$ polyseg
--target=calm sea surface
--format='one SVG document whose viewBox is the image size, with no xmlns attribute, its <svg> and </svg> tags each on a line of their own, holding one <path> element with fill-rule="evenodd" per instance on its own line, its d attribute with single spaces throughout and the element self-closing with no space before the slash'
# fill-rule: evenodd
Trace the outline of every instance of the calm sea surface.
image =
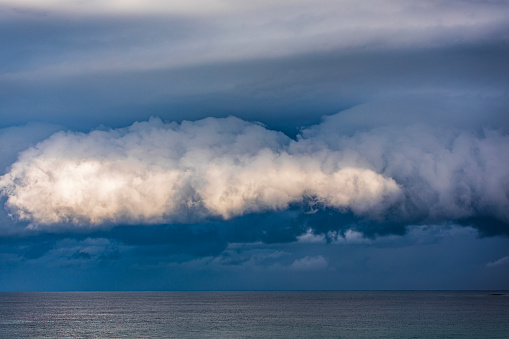
<svg viewBox="0 0 509 339">
<path fill-rule="evenodd" d="M 447 292 L 89 292 L 39 293 L 0 293 L 0 338 L 509 338 L 509 292 L 501 292 L 498 296 L 491 292 Z"/>
</svg>

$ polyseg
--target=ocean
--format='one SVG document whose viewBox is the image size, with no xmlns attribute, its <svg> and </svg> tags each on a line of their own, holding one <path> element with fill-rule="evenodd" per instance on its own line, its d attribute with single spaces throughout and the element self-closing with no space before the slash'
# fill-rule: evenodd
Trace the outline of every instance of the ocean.
<svg viewBox="0 0 509 339">
<path fill-rule="evenodd" d="M 0 338 L 239 338 L 509 338 L 509 292 L 475 291 L 330 291 L 296 292 L 54 292 L 48 293 L 0 293 Z"/>
</svg>

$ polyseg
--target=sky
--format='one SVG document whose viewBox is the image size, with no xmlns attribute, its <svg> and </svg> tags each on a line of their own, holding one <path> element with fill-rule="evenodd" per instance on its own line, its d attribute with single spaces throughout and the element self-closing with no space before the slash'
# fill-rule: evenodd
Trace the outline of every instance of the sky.
<svg viewBox="0 0 509 339">
<path fill-rule="evenodd" d="M 509 0 L 375 0 L 353 1 L 312 0 L 246 2 L 225 0 L 143 1 L 0 0 L 0 291 L 195 290 L 338 290 L 509 289 L 509 28 Z"/>
</svg>

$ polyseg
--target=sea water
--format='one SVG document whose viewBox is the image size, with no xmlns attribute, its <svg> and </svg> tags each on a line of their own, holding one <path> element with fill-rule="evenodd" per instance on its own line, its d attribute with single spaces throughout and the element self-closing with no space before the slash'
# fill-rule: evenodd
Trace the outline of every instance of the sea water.
<svg viewBox="0 0 509 339">
<path fill-rule="evenodd" d="M 458 292 L 443 291 L 423 292 L 390 291 L 368 292 L 340 292 L 72 292 L 50 293 L 0 293 L 0 338 L 509 338 L 509 292 L 462 291 Z"/>
</svg>

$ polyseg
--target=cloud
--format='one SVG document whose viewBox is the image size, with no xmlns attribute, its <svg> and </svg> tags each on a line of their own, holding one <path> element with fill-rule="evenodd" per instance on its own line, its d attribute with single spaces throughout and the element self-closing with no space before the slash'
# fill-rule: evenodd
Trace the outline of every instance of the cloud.
<svg viewBox="0 0 509 339">
<path fill-rule="evenodd" d="M 89 260 L 92 258 L 90 254 L 88 252 L 82 251 L 76 251 L 75 254 L 74 252 L 70 258 L 70 259 L 77 260 Z"/>
<path fill-rule="evenodd" d="M 370 243 L 371 241 L 365 237 L 363 233 L 355 230 L 349 229 L 343 232 L 339 232 L 335 230 L 328 231 L 327 233 L 321 233 L 315 234 L 311 228 L 307 228 L 306 232 L 296 237 L 296 238 L 299 243 L 320 244 L 324 244 L 328 242 L 335 244 L 357 244 Z M 339 225 L 337 228 L 341 228 Z"/>
<path fill-rule="evenodd" d="M 87 289 L 114 288 L 279 288 L 443 288 L 444 280 L 458 282 L 450 288 L 493 288 L 507 282 L 507 271 L 483 267 L 507 267 L 507 242 L 509 234 L 509 124 L 508 1 L 376 0 L 216 1 L 192 0 L 184 2 L 155 0 L 139 1 L 0 0 L 0 236 L 3 290 L 10 274 L 12 290 L 53 281 L 52 290 L 64 285 Z M 174 272 L 177 265 L 193 271 Z M 281 275 L 300 275 L 300 279 L 287 279 Z M 149 283 L 156 276 L 161 284 Z M 323 268 L 310 274 L 305 270 Z"/>
<path fill-rule="evenodd" d="M 21 33 L 35 22 L 44 31 L 49 28 L 48 35 L 38 34 L 32 45 L 45 54 L 54 49 L 39 45 L 40 38 L 54 48 L 63 43 L 68 46 L 65 54 L 46 59 L 37 70 L 46 76 L 119 70 L 172 68 L 190 65 L 279 57 L 321 51 L 361 49 L 385 49 L 416 47 L 434 47 L 504 39 L 508 26 L 506 18 L 509 8 L 507 2 L 463 1 L 438 1 L 428 2 L 393 0 L 359 2 L 353 1 L 309 0 L 296 2 L 280 1 L 251 4 L 242 2 L 197 0 L 185 5 L 176 1 L 122 1 L 105 3 L 97 1 L 78 2 L 72 1 L 23 1 L 1 0 L 0 5 L 5 21 L 12 25 L 22 22 Z M 55 29 L 55 21 L 70 27 L 71 39 L 65 29 Z M 126 36 L 132 37 L 126 47 Z M 33 39 L 26 34 L 26 41 Z"/>
<path fill-rule="evenodd" d="M 506 256 L 493 262 L 490 262 L 486 264 L 486 267 L 495 267 L 503 265 L 509 264 L 509 256 Z"/>
<path fill-rule="evenodd" d="M 261 126 L 234 118 L 221 119 L 207 119 L 196 122 L 185 122 L 181 124 L 165 124 L 157 119 L 135 124 L 125 130 L 95 131 L 88 134 L 76 133 L 58 133 L 24 153 L 0 182 L 4 194 L 8 196 L 6 205 L 19 219 L 31 222 L 35 225 L 67 223 L 80 224 L 125 223 L 140 223 L 153 224 L 211 216 L 219 216 L 226 219 L 247 213 L 282 210 L 309 197 L 318 205 L 351 210 L 361 215 L 375 216 L 399 196 L 400 190 L 394 180 L 382 176 L 367 168 L 352 166 L 324 168 L 324 154 L 288 153 L 287 148 L 291 140 L 281 133 L 268 130 Z"/>
<path fill-rule="evenodd" d="M 356 224 L 379 224 L 377 233 L 382 235 L 384 226 L 393 229 L 399 223 L 424 223 L 491 218 L 503 226 L 498 232 L 506 233 L 509 222 L 509 137 L 496 131 L 488 130 L 481 134 L 448 128 L 418 124 L 405 127 L 380 127 L 349 136 L 334 132 L 338 116 L 330 116 L 321 124 L 304 129 L 296 141 L 258 124 L 244 121 L 233 117 L 222 119 L 210 118 L 193 122 L 165 123 L 156 118 L 121 129 L 93 131 L 89 133 L 59 132 L 21 154 L 8 173 L 0 178 L 0 188 L 6 199 L 6 206 L 16 220 L 28 222 L 32 228 L 59 227 L 99 227 L 122 224 L 194 223 L 210 219 L 229 219 L 248 214 L 282 211 L 301 205 L 308 212 L 301 218 L 303 222 L 293 239 L 313 225 L 314 214 L 326 222 L 325 209 L 332 212 L 333 223 L 338 223 L 337 214 L 353 213 L 353 218 L 338 236 L 347 240 L 359 240 Z M 318 231 L 323 233 L 336 229 L 338 225 Z M 304 235 L 299 240 L 314 240 Z"/>
<path fill-rule="evenodd" d="M 328 266 L 328 262 L 327 261 L 323 256 L 319 255 L 317 256 L 307 256 L 303 258 L 295 260 L 290 266 L 290 269 L 295 270 L 302 271 L 319 270 L 324 269 Z"/>
<path fill-rule="evenodd" d="M 297 241 L 300 243 L 314 243 L 318 244 L 323 243 L 321 244 L 326 243 L 326 239 L 324 234 L 314 234 L 312 229 L 308 228 L 305 233 L 302 234 L 297 237 Z"/>
<path fill-rule="evenodd" d="M 34 145 L 38 142 L 48 137 L 60 129 L 60 126 L 40 123 L 31 123 L 26 125 L 9 127 L 0 129 L 0 173 L 4 174 L 8 166 L 15 162 L 19 152 L 20 152 Z"/>
<path fill-rule="evenodd" d="M 340 121 L 340 114 L 326 118 L 322 124 L 306 129 L 298 143 L 292 144 L 300 152 L 319 152 L 323 148 L 330 149 L 335 163 L 352 164 L 370 169 L 385 177 L 394 179 L 403 192 L 404 198 L 392 211 L 409 222 L 416 222 L 423 219 L 430 222 L 461 219 L 476 216 L 489 216 L 507 225 L 509 221 L 509 136 L 498 131 L 488 130 L 478 133 L 447 127 L 442 127 L 425 124 L 415 124 L 408 126 L 387 126 L 356 133 L 352 136 L 346 136 L 336 132 L 336 127 Z"/>
<path fill-rule="evenodd" d="M 380 107 L 380 115 L 367 116 L 360 106 L 352 123 L 370 119 L 372 126 L 389 116 L 381 111 L 394 108 L 379 102 L 403 98 L 415 114 L 399 113 L 393 116 L 411 122 L 411 117 L 420 114 L 462 125 L 507 126 L 508 50 L 507 45 L 507 4 L 500 2 L 427 2 L 390 1 L 360 5 L 341 1 L 267 3 L 252 5 L 228 3 L 232 10 L 204 15 L 168 14 L 158 10 L 159 15 L 102 15 L 99 10 L 95 16 L 76 17 L 62 14 L 3 10 L 0 22 L 0 38 L 3 48 L 0 54 L 0 126 L 7 126 L 42 120 L 63 125 L 74 130 L 87 131 L 101 124 L 111 127 L 123 127 L 137 120 L 144 120 L 154 115 L 173 121 L 233 115 L 266 123 L 273 128 L 291 130 L 292 136 L 300 126 L 318 122 L 321 115 L 337 112 L 356 104 L 369 102 Z M 447 113 L 433 114 L 438 101 L 445 101 Z M 93 8 L 90 2 L 63 2 L 67 4 Z"/>
<path fill-rule="evenodd" d="M 181 234 L 197 226 L 191 225 L 173 226 L 127 226 L 91 232 L 46 233 L 25 237 L 0 237 L 0 260 L 3 266 L 0 281 L 3 290 L 55 290 L 55 286 L 65 290 L 83 290 L 83 283 L 88 290 L 118 290 L 120 285 L 125 290 L 212 289 L 250 290 L 355 289 L 445 289 L 503 289 L 507 284 L 509 271 L 505 269 L 486 269 L 486 263 L 507 255 L 509 237 L 480 238 L 475 230 L 458 226 L 445 227 L 441 225 L 411 228 L 405 236 L 383 236 L 372 240 L 369 246 L 358 243 L 337 246 L 314 243 L 265 243 L 258 241 L 236 243 L 233 237 L 226 238 L 225 246 L 215 251 L 204 252 L 203 247 L 213 247 L 203 242 L 218 242 L 210 233 L 201 235 L 196 229 L 194 236 Z M 217 223 L 216 231 L 220 232 L 233 221 Z M 301 270 L 291 268 L 292 263 L 302 262 Z M 305 262 L 314 262 L 316 266 L 309 265 L 310 271 L 304 270 Z M 87 252 L 91 259 L 86 259 L 80 252 Z M 27 251 L 40 252 L 34 257 Z"/>
<path fill-rule="evenodd" d="M 370 243 L 369 239 L 365 238 L 364 234 L 358 231 L 348 229 L 343 236 L 338 232 L 334 231 L 328 231 L 327 236 L 331 242 L 337 244 L 357 244 Z"/>
</svg>

